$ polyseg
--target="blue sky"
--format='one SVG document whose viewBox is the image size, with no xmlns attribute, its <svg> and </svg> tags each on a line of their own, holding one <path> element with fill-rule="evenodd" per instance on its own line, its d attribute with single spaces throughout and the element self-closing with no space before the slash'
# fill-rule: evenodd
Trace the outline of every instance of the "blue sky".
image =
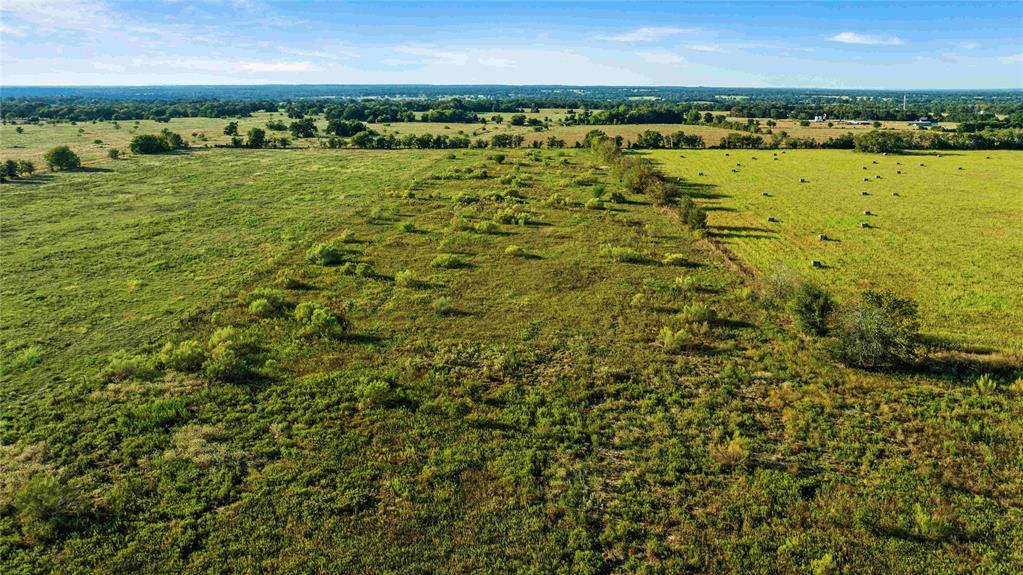
<svg viewBox="0 0 1023 575">
<path fill-rule="evenodd" d="M 864 88 L 1023 88 L 1023 2 L 795 2 L 540 2 L 325 2 L 242 0 L 156 0 L 125 2 L 110 0 L 0 0 L 0 83 L 7 85 L 122 85 L 303 83 L 564 84 Z"/>
</svg>

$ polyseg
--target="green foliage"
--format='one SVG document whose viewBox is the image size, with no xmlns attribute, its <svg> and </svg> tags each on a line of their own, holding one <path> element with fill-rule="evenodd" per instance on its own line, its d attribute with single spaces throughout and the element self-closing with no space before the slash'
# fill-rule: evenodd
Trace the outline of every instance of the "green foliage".
<svg viewBox="0 0 1023 575">
<path fill-rule="evenodd" d="M 436 267 L 452 269 L 464 267 L 467 263 L 456 254 L 447 253 L 443 253 L 438 255 L 432 260 L 431 265 Z"/>
<path fill-rule="evenodd" d="M 86 500 L 77 489 L 60 481 L 57 477 L 50 475 L 36 474 L 23 484 L 14 497 L 13 505 L 17 521 L 28 541 L 37 544 L 56 540 L 73 529 L 87 510 Z"/>
<path fill-rule="evenodd" d="M 647 261 L 647 257 L 633 248 L 618 246 L 614 246 L 607 244 L 602 247 L 602 252 L 604 256 L 621 263 L 643 263 Z"/>
<path fill-rule="evenodd" d="M 835 305 L 830 295 L 822 288 L 814 283 L 805 282 L 798 286 L 788 303 L 788 309 L 793 316 L 799 328 L 805 333 L 817 336 L 827 336 L 830 318 L 834 310 Z"/>
<path fill-rule="evenodd" d="M 168 369 L 185 373 L 193 373 L 201 370 L 206 357 L 205 351 L 199 342 L 192 340 L 185 340 L 176 344 L 168 341 L 161 350 L 158 358 L 161 365 Z"/>
<path fill-rule="evenodd" d="M 604 201 L 599 198 L 589 198 L 585 203 L 585 208 L 592 210 L 603 210 L 605 207 Z"/>
<path fill-rule="evenodd" d="M 523 257 L 527 255 L 526 250 L 520 246 L 513 244 L 509 244 L 505 249 L 505 254 L 518 257 Z"/>
<path fill-rule="evenodd" d="M 669 266 L 683 266 L 687 264 L 687 258 L 683 254 L 675 253 L 669 253 L 664 256 L 661 261 L 662 265 Z"/>
<path fill-rule="evenodd" d="M 500 226 L 496 223 L 490 220 L 481 220 L 474 225 L 474 229 L 477 233 L 486 234 L 497 234 L 500 230 Z"/>
<path fill-rule="evenodd" d="M 858 134 L 854 137 L 854 146 L 857 151 L 873 153 L 897 153 L 903 150 L 906 146 L 905 140 L 902 134 L 894 131 L 888 131 L 874 130 L 869 132 Z"/>
<path fill-rule="evenodd" d="M 73 152 L 68 146 L 63 145 L 52 148 L 45 153 L 44 158 L 47 165 L 50 170 L 71 170 L 81 167 L 81 161 L 78 155 Z"/>
<path fill-rule="evenodd" d="M 344 241 L 338 240 L 318 243 L 309 248 L 306 253 L 306 260 L 312 263 L 323 266 L 328 266 L 342 264 L 346 259 L 346 251 L 344 245 Z"/>
<path fill-rule="evenodd" d="M 147 134 L 134 136 L 129 145 L 129 149 L 136 154 L 157 154 L 179 149 L 187 146 L 181 136 L 166 129 L 157 134 Z"/>
<path fill-rule="evenodd" d="M 431 304 L 433 310 L 440 315 L 446 315 L 451 314 L 454 310 L 449 300 L 446 296 L 440 296 L 434 300 Z"/>
<path fill-rule="evenodd" d="M 325 338 L 334 338 L 342 336 L 350 327 L 347 319 L 343 313 L 332 310 L 314 302 L 302 302 L 295 308 L 294 317 L 304 329 L 307 334 L 319 336 Z"/>
<path fill-rule="evenodd" d="M 712 307 L 700 302 L 693 302 L 685 305 L 679 315 L 681 320 L 690 323 L 697 323 L 712 322 L 717 319 L 717 312 Z"/>
<path fill-rule="evenodd" d="M 251 366 L 249 360 L 250 344 L 243 339 L 240 331 L 233 327 L 224 327 L 218 329 L 210 336 L 206 360 L 203 365 L 203 372 L 208 379 L 215 382 L 238 383 L 244 382 L 251 375 Z"/>
<path fill-rule="evenodd" d="M 657 336 L 657 342 L 666 353 L 673 354 L 678 353 L 691 343 L 692 339 L 685 330 L 674 330 L 668 326 L 663 326 Z"/>
<path fill-rule="evenodd" d="M 101 376 L 105 380 L 111 382 L 118 382 L 130 380 L 148 380 L 157 376 L 159 372 L 157 360 L 147 354 L 132 354 L 122 350 L 111 355 Z"/>
<path fill-rule="evenodd" d="M 397 272 L 395 275 L 395 283 L 398 287 L 411 288 L 420 288 L 425 286 L 425 282 L 418 278 L 412 270 L 407 269 Z"/>
<path fill-rule="evenodd" d="M 897 365 L 912 361 L 917 355 L 920 342 L 916 303 L 909 299 L 899 297 L 893 292 L 887 290 L 882 292 L 869 291 L 862 293 L 859 301 L 849 306 L 843 314 L 839 334 L 838 348 L 839 354 L 848 365 L 869 368 L 876 368 Z"/>
</svg>

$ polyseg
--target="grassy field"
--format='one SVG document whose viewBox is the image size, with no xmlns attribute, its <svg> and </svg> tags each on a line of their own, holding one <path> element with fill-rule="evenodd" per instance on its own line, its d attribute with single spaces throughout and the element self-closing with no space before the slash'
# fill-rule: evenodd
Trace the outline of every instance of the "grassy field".
<svg viewBox="0 0 1023 575">
<path fill-rule="evenodd" d="M 175 118 L 166 123 L 151 121 L 91 122 L 31 125 L 0 124 L 0 158 L 33 161 L 39 169 L 44 169 L 43 154 L 53 146 L 68 144 L 82 159 L 86 165 L 106 160 L 110 148 L 126 149 L 132 137 L 138 134 L 156 133 L 165 128 L 180 134 L 196 146 L 230 143 L 230 136 L 223 135 L 223 129 L 231 119 L 207 118 Z M 436 134 L 461 135 L 488 140 L 495 134 L 522 134 L 527 146 L 535 141 L 545 142 L 550 135 L 562 139 L 571 147 L 593 129 L 601 129 L 612 137 L 621 136 L 627 140 L 635 140 L 638 134 L 646 130 L 652 130 L 667 134 L 680 130 L 703 137 L 707 145 L 719 145 L 720 139 L 735 131 L 707 125 L 648 124 L 601 126 L 561 126 L 556 124 L 565 116 L 565 109 L 542 109 L 537 113 L 524 112 L 526 117 L 552 121 L 551 129 L 538 132 L 528 126 L 511 126 L 508 122 L 512 114 L 503 112 L 504 124 L 403 122 L 368 124 L 372 129 L 385 134 Z M 774 131 L 787 131 L 790 136 L 823 140 L 850 132 L 855 133 L 872 130 L 872 126 L 854 126 L 815 124 L 805 128 L 793 120 L 779 120 Z M 243 135 L 252 127 L 265 128 L 267 121 L 273 119 L 291 122 L 284 113 L 259 113 L 247 118 L 238 118 L 239 133 Z M 320 147 L 320 138 L 292 139 L 292 146 L 301 148 Z M 884 129 L 906 130 L 911 128 L 904 122 L 884 122 Z M 321 131 L 326 128 L 327 122 L 321 117 L 316 120 Z M 494 114 L 482 114 L 488 118 Z"/>
<path fill-rule="evenodd" d="M 1023 262 L 1023 187 L 1018 176 L 1023 172 L 1023 154 L 1016 152 L 974 152 L 913 154 L 881 156 L 835 150 L 717 151 L 656 152 L 651 154 L 669 174 L 686 178 L 706 196 L 703 201 L 709 208 L 712 234 L 764 276 L 781 267 L 819 279 L 844 297 L 860 289 L 885 287 L 911 296 L 919 302 L 925 331 L 956 342 L 1018 352 L 1023 349 L 1023 286 L 1018 278 Z M 810 270 L 810 260 L 821 260 L 825 268 Z"/>
<path fill-rule="evenodd" d="M 864 373 L 836 366 L 828 355 L 794 333 L 701 241 L 639 195 L 597 205 L 623 186 L 586 151 L 508 151 L 500 163 L 488 151 L 214 150 L 93 162 L 90 171 L 50 174 L 3 187 L 0 413 L 0 564 L 4 573 L 365 572 L 369 573 L 1016 572 L 1023 563 L 1023 473 L 1017 463 L 1023 439 L 1023 395 L 973 386 L 972 376 Z M 243 378 L 148 365 L 165 343 L 194 340 L 210 362 L 227 347 L 247 369 Z M 343 335 L 307 324 L 300 311 L 313 303 L 352 322 Z M 307 259 L 307 249 L 331 241 L 345 264 L 323 265 Z M 692 162 L 719 161 L 709 151 Z"/>
</svg>

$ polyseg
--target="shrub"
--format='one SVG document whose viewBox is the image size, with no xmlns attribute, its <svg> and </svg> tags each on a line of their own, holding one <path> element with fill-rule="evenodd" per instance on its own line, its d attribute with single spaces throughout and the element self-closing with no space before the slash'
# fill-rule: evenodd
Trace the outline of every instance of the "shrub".
<svg viewBox="0 0 1023 575">
<path fill-rule="evenodd" d="M 153 379 L 159 372 L 156 360 L 151 356 L 144 354 L 130 354 L 125 351 L 118 351 L 111 356 L 106 367 L 102 373 L 103 379 L 109 382 L 119 382 L 133 379 L 144 380 Z"/>
<path fill-rule="evenodd" d="M 446 315 L 451 313 L 455 310 L 451 305 L 448 298 L 444 296 L 440 296 L 432 302 L 431 306 L 435 312 L 441 315 Z"/>
<path fill-rule="evenodd" d="M 160 363 L 165 367 L 175 371 L 189 373 L 199 371 L 202 367 L 206 354 L 199 342 L 192 340 L 186 340 L 176 344 L 168 341 L 161 350 L 159 356 Z"/>
<path fill-rule="evenodd" d="M 691 323 L 713 322 L 717 317 L 716 311 L 712 308 L 702 303 L 695 302 L 685 305 L 679 316 L 683 321 Z"/>
<path fill-rule="evenodd" d="M 14 495 L 13 506 L 17 513 L 16 517 L 29 541 L 39 542 L 50 541 L 58 538 L 72 529 L 79 515 L 86 511 L 86 503 L 77 490 L 63 483 L 52 475 L 37 473 L 28 479 Z"/>
<path fill-rule="evenodd" d="M 116 148 L 111 148 L 110 150 L 109 148 L 107 155 L 109 159 L 115 160 L 119 159 L 120 155 L 120 151 Z"/>
<path fill-rule="evenodd" d="M 16 165 L 16 173 L 21 176 L 32 176 L 35 171 L 35 167 L 34 163 L 28 160 L 19 160 Z"/>
<path fill-rule="evenodd" d="M 978 392 L 982 395 L 990 395 L 997 391 L 998 381 L 988 374 L 984 374 L 976 380 L 975 385 Z"/>
<path fill-rule="evenodd" d="M 452 216 L 449 226 L 454 231 L 464 231 L 472 228 L 471 224 L 468 219 L 463 216 L 459 215 Z"/>
<path fill-rule="evenodd" d="M 185 143 L 181 136 L 165 129 L 158 134 L 135 135 L 129 145 L 129 149 L 136 154 L 157 154 L 185 147 Z"/>
<path fill-rule="evenodd" d="M 499 154 L 494 154 L 489 157 L 494 161 L 499 164 L 503 164 L 506 158 L 506 155 L 502 153 L 497 153 Z"/>
<path fill-rule="evenodd" d="M 843 315 L 838 343 L 839 356 L 849 365 L 867 368 L 876 368 L 901 364 L 912 360 L 916 355 L 919 344 L 919 323 L 917 317 L 917 306 L 912 300 L 900 297 L 889 291 L 880 292 L 868 291 L 863 293 L 859 302 L 851 306 Z"/>
<path fill-rule="evenodd" d="M 505 250 L 505 254 L 518 257 L 522 257 L 526 255 L 525 249 L 520 246 L 514 244 L 508 245 Z"/>
<path fill-rule="evenodd" d="M 553 193 L 542 202 L 544 206 L 551 207 L 565 206 L 567 203 L 565 197 L 557 193 Z"/>
<path fill-rule="evenodd" d="M 686 259 L 683 254 L 675 253 L 666 254 L 662 260 L 662 265 L 669 266 L 682 266 L 686 264 Z"/>
<path fill-rule="evenodd" d="M 463 267 L 465 263 L 461 258 L 454 254 L 447 253 L 443 253 L 436 256 L 431 263 L 431 266 L 451 269 Z"/>
<path fill-rule="evenodd" d="M 44 159 L 50 170 L 67 170 L 79 168 L 81 164 L 80 158 L 67 145 L 62 145 L 50 149 L 44 155 Z"/>
<path fill-rule="evenodd" d="M 406 233 L 414 233 L 416 230 L 414 223 L 411 221 L 405 221 L 400 223 L 398 227 L 399 231 Z"/>
<path fill-rule="evenodd" d="M 723 466 L 735 466 L 744 464 L 748 459 L 750 454 L 747 441 L 736 431 L 731 438 L 725 441 L 721 441 L 711 445 L 709 452 L 712 458 L 718 463 Z"/>
<path fill-rule="evenodd" d="M 800 329 L 805 333 L 817 336 L 825 336 L 828 331 L 828 323 L 831 315 L 834 310 L 834 303 L 830 295 L 823 288 L 811 283 L 803 283 L 797 287 L 788 303 L 788 307 Z"/>
<path fill-rule="evenodd" d="M 620 192 L 616 191 L 610 195 L 610 200 L 612 203 L 621 204 L 627 203 L 627 199 L 626 199 L 625 195 Z"/>
<path fill-rule="evenodd" d="M 344 315 L 333 311 L 314 302 L 303 302 L 296 307 L 294 314 L 295 319 L 303 326 L 307 334 L 312 334 L 327 338 L 340 336 L 349 329 L 349 324 Z"/>
<path fill-rule="evenodd" d="M 242 340 L 241 333 L 235 328 L 230 326 L 217 329 L 211 336 L 208 342 L 208 353 L 202 368 L 206 376 L 210 381 L 233 382 L 241 382 L 251 373 L 248 361 L 249 345 Z"/>
<path fill-rule="evenodd" d="M 500 228 L 498 224 L 492 221 L 488 220 L 483 220 L 475 223 L 474 230 L 478 233 L 489 234 L 493 234 L 498 232 Z"/>
<path fill-rule="evenodd" d="M 259 298 L 254 300 L 249 304 L 248 309 L 250 312 L 258 317 L 262 317 L 264 318 L 273 316 L 276 313 L 277 309 L 267 298 Z"/>
<path fill-rule="evenodd" d="M 691 340 L 685 330 L 674 330 L 667 326 L 663 326 L 658 334 L 657 341 L 661 346 L 665 353 L 676 353 L 682 350 Z"/>
<path fill-rule="evenodd" d="M 605 207 L 604 202 L 601 198 L 589 198 L 585 203 L 585 208 L 593 210 L 603 210 Z"/>
<path fill-rule="evenodd" d="M 604 255 L 618 262 L 625 263 L 642 263 L 647 259 L 639 252 L 632 248 L 605 245 L 602 250 Z"/>
<path fill-rule="evenodd" d="M 318 243 L 307 250 L 306 254 L 306 258 L 309 262 L 325 266 L 341 264 L 345 259 L 345 252 L 341 241 L 333 240 L 335 241 Z"/>
<path fill-rule="evenodd" d="M 413 288 L 418 288 L 423 286 L 424 282 L 416 277 L 413 271 L 406 269 L 407 270 L 400 271 L 395 274 L 395 284 L 400 287 Z"/>
<path fill-rule="evenodd" d="M 11 178 L 15 178 L 19 175 L 18 170 L 18 164 L 16 161 L 8 159 L 3 162 L 0 168 L 4 174 Z"/>
</svg>

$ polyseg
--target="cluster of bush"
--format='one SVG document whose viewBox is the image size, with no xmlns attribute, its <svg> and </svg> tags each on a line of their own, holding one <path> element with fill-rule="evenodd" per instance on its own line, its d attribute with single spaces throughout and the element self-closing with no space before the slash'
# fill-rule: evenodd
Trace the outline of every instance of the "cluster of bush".
<svg viewBox="0 0 1023 575">
<path fill-rule="evenodd" d="M 601 130 L 591 130 L 584 138 L 585 145 L 594 151 L 602 161 L 613 167 L 628 192 L 646 195 L 658 206 L 675 206 L 679 211 L 681 218 L 686 225 L 695 230 L 706 228 L 707 218 L 705 210 L 696 204 L 687 196 L 682 195 L 674 184 L 663 177 L 649 160 L 622 153 L 620 138 L 611 139 Z"/>
<path fill-rule="evenodd" d="M 801 331 L 813 337 L 822 338 L 843 362 L 851 366 L 874 369 L 895 367 L 912 363 L 918 356 L 924 344 L 920 334 L 917 304 L 909 298 L 904 298 L 889 290 L 866 290 L 853 301 L 840 308 L 829 293 L 816 283 L 794 279 L 785 274 L 776 274 L 771 278 L 770 295 L 775 301 L 784 305 Z"/>
<path fill-rule="evenodd" d="M 877 153 L 896 153 L 905 149 L 968 150 L 997 149 L 1023 149 L 1023 130 L 1008 129 L 991 129 L 975 132 L 904 132 L 875 130 L 854 136 L 853 142 L 855 149 L 859 151 Z"/>
<path fill-rule="evenodd" d="M 31 177 L 35 171 L 35 165 L 30 160 L 23 160 L 17 161 L 8 159 L 0 163 L 0 182 L 5 182 L 11 179 L 15 179 L 19 177 Z"/>
<path fill-rule="evenodd" d="M 171 151 L 186 148 L 188 144 L 179 134 L 172 132 L 167 129 L 163 129 L 159 134 L 144 134 L 134 136 L 129 145 L 129 149 L 136 154 L 157 154 Z"/>
</svg>

